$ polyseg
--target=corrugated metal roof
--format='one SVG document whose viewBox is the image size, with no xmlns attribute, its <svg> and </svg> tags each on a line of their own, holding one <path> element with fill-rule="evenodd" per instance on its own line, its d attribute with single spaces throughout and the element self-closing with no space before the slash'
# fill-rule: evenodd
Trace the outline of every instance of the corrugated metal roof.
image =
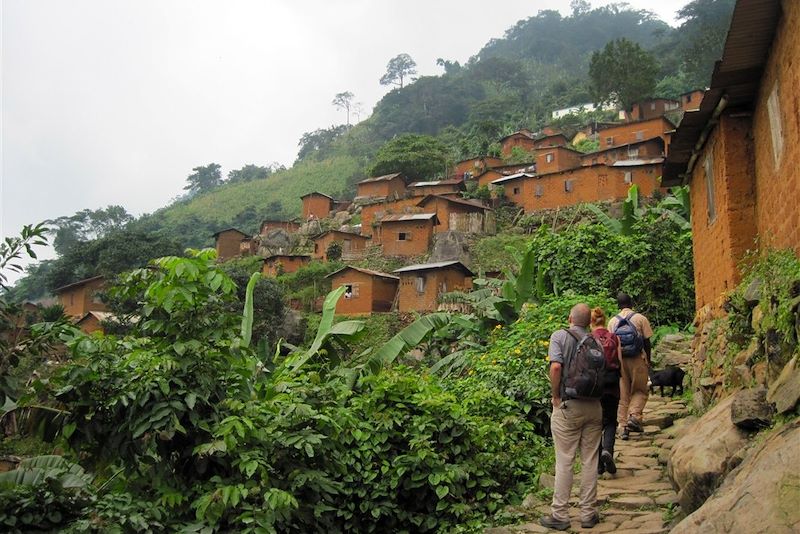
<svg viewBox="0 0 800 534">
<path fill-rule="evenodd" d="M 662 163 L 665 159 L 662 157 L 655 157 L 657 158 L 641 159 L 636 159 L 618 160 L 609 166 L 616 167 L 628 167 L 644 165 L 649 165 Z"/>
<path fill-rule="evenodd" d="M 399 280 L 399 278 L 390 274 L 385 273 L 361 268 L 348 265 L 326 276 L 326 278 L 332 277 L 346 270 L 354 270 L 368 275 L 373 276 L 381 277 L 395 280 Z"/>
<path fill-rule="evenodd" d="M 439 269 L 453 266 L 458 267 L 470 276 L 473 275 L 472 271 L 459 261 L 454 260 L 452 261 L 445 261 L 432 263 L 411 265 L 409 266 L 394 270 L 393 273 L 400 273 Z"/>
<path fill-rule="evenodd" d="M 490 209 L 485 205 L 478 201 L 473 201 L 465 199 L 455 197 L 440 195 L 426 195 L 421 201 L 417 203 L 417 207 L 427 203 L 431 199 L 441 199 L 453 203 L 461 205 L 483 209 Z"/>
<path fill-rule="evenodd" d="M 72 283 L 62 286 L 53 290 L 53 293 L 57 294 L 71 288 L 86 284 L 87 283 L 105 278 L 101 275 L 96 276 L 85 279 Z"/>
<path fill-rule="evenodd" d="M 423 213 L 421 214 L 411 214 L 389 215 L 384 216 L 381 220 L 381 222 L 399 222 L 404 221 L 425 220 L 429 220 L 433 218 L 438 220 L 436 213 Z"/>
<path fill-rule="evenodd" d="M 491 184 L 498 184 L 522 178 L 532 178 L 536 176 L 536 174 L 527 173 L 521 172 L 523 173 L 518 173 L 501 178 L 492 181 Z"/>
<path fill-rule="evenodd" d="M 696 151 L 702 150 L 701 141 L 704 132 L 712 127 L 711 119 L 724 97 L 727 108 L 751 108 L 758 93 L 761 77 L 774 37 L 781 11 L 780 0 L 739 0 L 735 6 L 721 61 L 716 62 L 709 90 L 705 94 L 698 110 L 686 112 L 671 141 L 662 179 L 662 186 L 675 186 L 686 182 L 689 162 Z"/>
<path fill-rule="evenodd" d="M 358 184 L 370 183 L 377 182 L 385 181 L 389 181 L 397 177 L 401 176 L 401 173 L 394 173 L 375 177 L 371 177 L 358 182 Z"/>
<path fill-rule="evenodd" d="M 335 199 L 329 195 L 316 191 L 302 195 L 300 198 L 302 199 L 306 197 L 315 195 L 322 196 L 335 201 Z"/>
<path fill-rule="evenodd" d="M 219 234 L 229 231 L 234 231 L 239 233 L 243 235 L 243 236 L 247 236 L 248 235 L 236 228 L 231 227 L 216 232 L 211 236 L 216 238 Z"/>
</svg>

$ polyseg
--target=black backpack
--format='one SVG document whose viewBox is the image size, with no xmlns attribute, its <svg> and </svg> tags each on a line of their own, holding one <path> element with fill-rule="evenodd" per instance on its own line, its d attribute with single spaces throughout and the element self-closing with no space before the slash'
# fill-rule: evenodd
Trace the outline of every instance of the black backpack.
<svg viewBox="0 0 800 534">
<path fill-rule="evenodd" d="M 574 350 L 565 355 L 562 373 L 561 388 L 562 399 L 598 399 L 602 396 L 605 377 L 606 362 L 603 348 L 591 334 L 586 334 L 580 339 L 572 330 L 564 329 L 576 341 L 577 345 Z"/>
<path fill-rule="evenodd" d="M 622 352 L 622 356 L 626 358 L 639 356 L 642 352 L 644 348 L 644 339 L 634 324 L 629 320 L 636 314 L 634 312 L 625 317 L 618 315 L 616 317 L 618 321 L 613 331 L 620 339 Z"/>
</svg>

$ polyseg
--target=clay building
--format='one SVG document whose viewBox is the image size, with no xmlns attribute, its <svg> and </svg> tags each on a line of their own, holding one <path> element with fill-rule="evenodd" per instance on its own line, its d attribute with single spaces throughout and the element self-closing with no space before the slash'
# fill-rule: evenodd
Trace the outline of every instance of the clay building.
<svg viewBox="0 0 800 534">
<path fill-rule="evenodd" d="M 337 200 L 330 196 L 319 192 L 312 192 L 300 197 L 302 201 L 302 212 L 304 221 L 310 218 L 322 219 L 326 218 L 332 213 L 338 211 L 347 209 L 351 202 L 341 200 Z"/>
<path fill-rule="evenodd" d="M 681 109 L 681 105 L 679 101 L 663 98 L 653 98 L 634 103 L 627 113 L 628 120 L 633 121 L 639 121 L 657 118 L 671 111 Z"/>
<path fill-rule="evenodd" d="M 458 194 L 465 189 L 464 179 L 459 177 L 436 181 L 432 181 L 416 182 L 409 185 L 409 191 L 412 196 L 417 197 L 431 195 L 437 195 Z"/>
<path fill-rule="evenodd" d="M 440 224 L 435 213 L 419 213 L 404 215 L 388 215 L 381 219 L 379 230 L 378 241 L 382 248 L 383 256 L 413 257 L 427 253 L 432 242 L 435 226 Z"/>
<path fill-rule="evenodd" d="M 387 198 L 389 197 L 398 198 L 404 195 L 406 190 L 406 181 L 401 173 L 394 173 L 381 176 L 368 178 L 357 183 L 357 198 Z"/>
<path fill-rule="evenodd" d="M 342 286 L 346 286 L 346 293 L 338 300 L 335 314 L 348 315 L 365 315 L 377 312 L 390 312 L 396 299 L 399 280 L 397 276 L 351 266 L 347 266 L 327 276 L 331 281 L 331 288 L 335 289 Z"/>
<path fill-rule="evenodd" d="M 664 142 L 661 137 L 655 137 L 653 138 L 627 144 L 603 149 L 593 152 L 586 153 L 581 157 L 582 165 L 611 164 L 619 160 L 642 159 L 650 159 L 665 156 Z"/>
<path fill-rule="evenodd" d="M 669 133 L 675 129 L 675 125 L 670 120 L 660 115 L 659 117 L 606 126 L 596 132 L 597 138 L 600 144 L 600 149 L 604 149 L 617 146 L 626 145 L 640 141 L 657 137 L 661 137 L 667 147 L 669 143 Z"/>
<path fill-rule="evenodd" d="M 537 150 L 554 147 L 563 147 L 569 144 L 569 140 L 563 133 L 557 132 L 553 132 L 534 139 L 533 147 Z"/>
<path fill-rule="evenodd" d="M 357 234 L 335 230 L 329 230 L 314 238 L 314 251 L 312 256 L 317 259 L 328 260 L 327 253 L 328 248 L 333 242 L 337 242 L 341 245 L 342 259 L 351 259 L 363 253 L 370 242 L 369 237 Z"/>
<path fill-rule="evenodd" d="M 557 171 L 573 168 L 580 166 L 583 153 L 563 146 L 556 146 L 556 147 L 537 149 L 535 153 L 535 157 L 536 173 L 542 174 Z"/>
<path fill-rule="evenodd" d="M 528 212 L 580 204 L 624 199 L 631 185 L 636 184 L 642 196 L 651 196 L 659 187 L 659 179 L 661 175 L 663 157 L 650 160 L 634 160 L 620 161 L 610 165 L 593 165 L 545 174 L 532 175 L 523 173 L 495 181 L 493 185 L 503 185 L 507 198 Z"/>
<path fill-rule="evenodd" d="M 464 233 L 483 234 L 493 234 L 495 230 L 495 220 L 493 210 L 478 200 L 469 200 L 458 197 L 435 195 L 428 195 L 418 203 L 418 207 L 425 213 L 436 213 L 439 223 L 434 229 L 436 233 L 451 231 L 456 231 Z"/>
<path fill-rule="evenodd" d="M 107 311 L 107 307 L 100 297 L 100 293 L 105 289 L 105 280 L 103 276 L 96 276 L 63 286 L 54 290 L 54 294 L 57 296 L 59 305 L 63 306 L 65 315 L 75 318 L 83 317 L 88 311 Z"/>
<path fill-rule="evenodd" d="M 493 167 L 503 165 L 503 160 L 500 158 L 488 156 L 482 156 L 459 161 L 456 165 L 453 174 L 460 177 L 464 177 L 468 174 L 474 177 Z"/>
<path fill-rule="evenodd" d="M 800 254 L 800 139 L 800 87 L 797 82 L 800 78 L 800 2 L 740 1 L 735 6 L 721 61 L 716 64 L 710 85 L 698 110 L 687 111 L 675 135 L 666 161 L 663 183 L 668 186 L 687 184 L 691 187 L 691 215 L 697 309 L 715 312 L 722 306 L 724 295 L 741 282 L 740 261 L 748 250 L 791 249 Z"/>
<path fill-rule="evenodd" d="M 261 271 L 265 276 L 276 277 L 282 274 L 287 274 L 295 272 L 300 268 L 308 264 L 311 260 L 310 255 L 286 254 L 276 254 L 264 258 Z"/>
<path fill-rule="evenodd" d="M 215 246 L 218 261 L 225 261 L 237 257 L 241 254 L 241 242 L 245 239 L 249 239 L 249 236 L 243 232 L 235 228 L 230 228 L 216 232 L 213 236 L 215 239 Z"/>
<path fill-rule="evenodd" d="M 239 257 L 245 257 L 253 255 L 257 252 L 257 243 L 255 239 L 248 236 L 241 240 L 239 246 Z"/>
<path fill-rule="evenodd" d="M 488 187 L 492 182 L 505 176 L 503 173 L 495 169 L 489 169 L 474 177 L 477 183 L 477 187 L 487 186 Z"/>
<path fill-rule="evenodd" d="M 263 220 L 260 226 L 259 235 L 265 235 L 273 230 L 280 229 L 285 231 L 290 234 L 298 232 L 301 226 L 299 222 L 295 220 L 284 221 L 282 220 Z"/>
<path fill-rule="evenodd" d="M 695 110 L 699 108 L 705 92 L 703 89 L 694 89 L 694 90 L 681 94 L 679 98 L 680 106 L 683 111 Z"/>
<path fill-rule="evenodd" d="M 413 265 L 393 271 L 399 276 L 398 311 L 403 312 L 410 312 L 435 311 L 439 305 L 439 297 L 445 293 L 458 290 L 465 291 L 471 289 L 473 273 L 459 261 L 447 261 L 443 262 Z"/>
<path fill-rule="evenodd" d="M 536 177 L 536 173 L 523 172 L 519 172 L 507 176 L 503 176 L 489 183 L 489 187 L 496 197 L 499 193 L 499 188 L 502 188 L 504 197 L 518 205 L 522 206 L 524 197 L 523 192 L 523 182 L 527 179 L 531 179 Z"/>
<path fill-rule="evenodd" d="M 361 234 L 369 236 L 375 234 L 382 218 L 388 215 L 396 215 L 413 213 L 418 211 L 416 205 L 419 201 L 419 198 L 412 198 L 407 198 L 389 201 L 378 201 L 363 205 L 361 209 Z"/>
<path fill-rule="evenodd" d="M 102 311 L 89 311 L 78 319 L 75 324 L 81 331 L 87 334 L 90 334 L 97 331 L 104 332 L 103 323 L 114 319 L 115 317 L 114 313 Z"/>
<path fill-rule="evenodd" d="M 527 152 L 531 151 L 535 148 L 535 144 L 531 130 L 524 129 L 505 136 L 498 141 L 501 145 L 501 154 L 503 158 L 507 158 L 511 156 L 512 150 L 517 147 Z"/>
</svg>

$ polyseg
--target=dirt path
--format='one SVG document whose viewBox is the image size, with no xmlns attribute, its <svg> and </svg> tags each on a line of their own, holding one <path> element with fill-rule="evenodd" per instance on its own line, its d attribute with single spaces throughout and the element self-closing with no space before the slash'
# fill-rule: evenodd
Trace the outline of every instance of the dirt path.
<svg viewBox="0 0 800 534">
<path fill-rule="evenodd" d="M 572 522 L 571 532 L 589 532 L 594 533 L 613 532 L 617 534 L 660 534 L 669 532 L 672 518 L 678 513 L 677 496 L 673 490 L 665 471 L 669 450 L 673 446 L 675 432 L 683 423 L 688 413 L 685 400 L 678 398 L 651 396 L 647 404 L 644 415 L 645 425 L 643 433 L 632 433 L 629 441 L 616 440 L 615 460 L 618 470 L 615 475 L 603 474 L 598 481 L 598 504 L 600 508 L 601 522 L 591 529 L 581 529 L 577 507 L 577 485 L 573 492 L 570 514 Z M 521 533 L 540 533 L 555 532 L 540 525 L 537 519 L 528 523 L 488 529 L 486 534 Z M 549 504 L 538 504 L 526 510 L 533 515 L 550 513 Z"/>
</svg>

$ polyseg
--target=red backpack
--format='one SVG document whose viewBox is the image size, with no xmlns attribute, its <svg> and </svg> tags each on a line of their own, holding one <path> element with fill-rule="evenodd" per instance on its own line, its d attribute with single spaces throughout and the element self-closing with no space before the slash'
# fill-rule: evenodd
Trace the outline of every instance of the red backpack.
<svg viewBox="0 0 800 534">
<path fill-rule="evenodd" d="M 616 335 L 605 328 L 599 328 L 592 332 L 593 335 L 603 349 L 606 363 L 606 370 L 617 371 L 620 369 L 620 363 L 618 357 L 618 341 Z"/>
</svg>

